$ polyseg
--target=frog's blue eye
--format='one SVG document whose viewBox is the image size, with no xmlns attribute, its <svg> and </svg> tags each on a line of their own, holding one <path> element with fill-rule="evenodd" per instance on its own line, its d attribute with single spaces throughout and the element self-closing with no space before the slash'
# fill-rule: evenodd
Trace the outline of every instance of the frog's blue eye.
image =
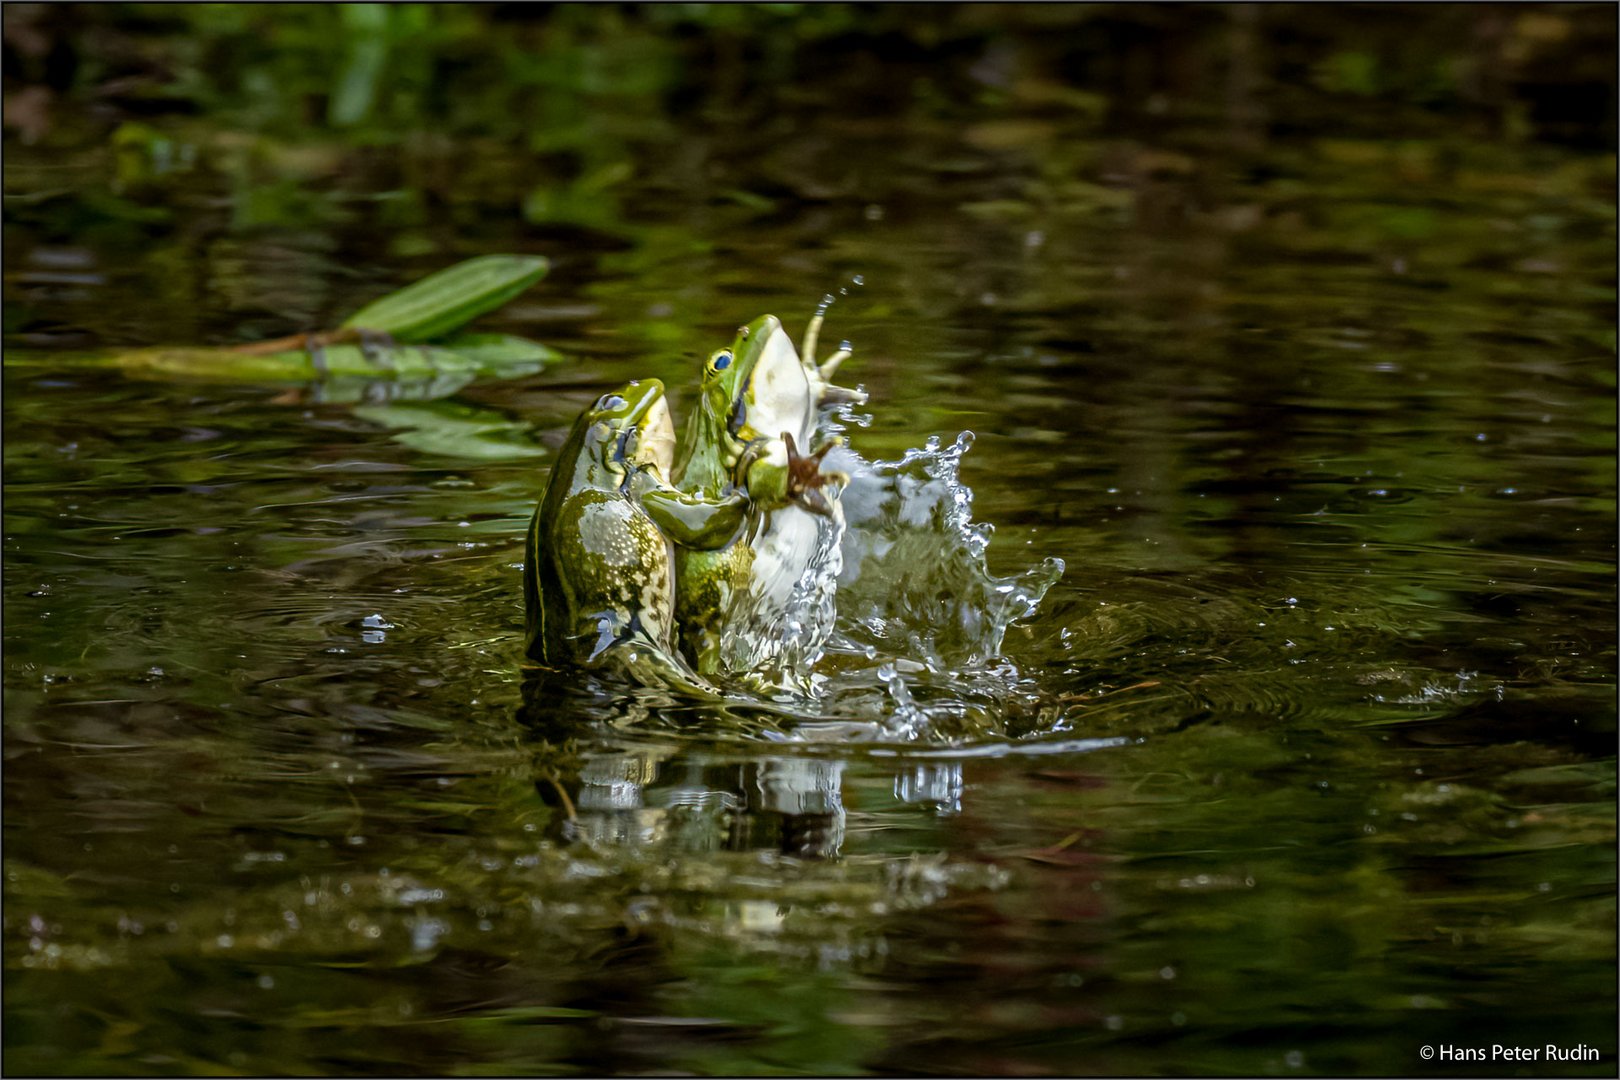
<svg viewBox="0 0 1620 1080">
<path fill-rule="evenodd" d="M 627 404 L 624 398 L 616 394 L 604 395 L 597 403 L 596 407 L 597 411 L 616 411 L 624 408 Z"/>
<path fill-rule="evenodd" d="M 733 359 L 732 354 L 728 351 L 722 351 L 716 355 L 713 361 L 713 366 L 716 371 L 720 371 L 725 370 L 729 366 Z"/>
</svg>

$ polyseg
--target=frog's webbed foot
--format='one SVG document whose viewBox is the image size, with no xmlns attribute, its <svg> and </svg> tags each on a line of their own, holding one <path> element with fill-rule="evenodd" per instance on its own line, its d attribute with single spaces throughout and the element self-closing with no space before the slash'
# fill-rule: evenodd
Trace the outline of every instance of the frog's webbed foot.
<svg viewBox="0 0 1620 1080">
<path fill-rule="evenodd" d="M 642 625 L 639 613 L 633 613 L 627 623 L 617 612 L 605 611 L 596 614 L 599 637 L 586 663 L 607 667 L 633 682 L 650 689 L 668 691 L 705 700 L 721 700 L 722 694 L 712 683 L 692 669 L 684 657 L 663 647 L 650 636 Z"/>
<path fill-rule="evenodd" d="M 827 405 L 850 404 L 863 405 L 867 403 L 869 397 L 864 389 L 854 389 L 838 386 L 828 383 L 823 383 L 820 394 L 820 404 Z"/>
<path fill-rule="evenodd" d="M 817 369 L 822 379 L 830 379 L 840 365 L 852 355 L 852 351 L 848 348 L 842 348 L 817 365 Z M 813 357 L 810 362 L 814 363 Z"/>
<path fill-rule="evenodd" d="M 821 466 L 826 454 L 840 443 L 838 439 L 830 440 L 810 455 L 799 455 L 792 433 L 783 432 L 782 437 L 787 453 L 789 480 L 788 490 L 789 498 L 808 512 L 822 516 L 833 516 L 832 505 L 822 489 L 830 482 L 844 484 L 849 482 L 848 475 L 838 471 L 823 471 Z"/>
</svg>

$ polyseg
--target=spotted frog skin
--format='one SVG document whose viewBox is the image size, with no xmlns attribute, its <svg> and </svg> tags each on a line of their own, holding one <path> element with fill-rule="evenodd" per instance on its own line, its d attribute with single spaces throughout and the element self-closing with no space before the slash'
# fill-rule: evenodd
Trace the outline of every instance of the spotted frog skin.
<svg viewBox="0 0 1620 1080">
<path fill-rule="evenodd" d="M 813 439 L 819 406 L 832 400 L 861 401 L 865 396 L 830 385 L 827 380 L 848 353 L 842 350 L 818 366 L 812 358 L 819 314 L 807 333 L 803 360 L 775 317 L 768 314 L 739 329 L 730 347 L 716 351 L 706 363 L 698 404 L 690 417 L 674 468 L 676 487 L 712 499 L 734 490 L 746 490 L 752 501 L 745 532 L 730 543 L 714 549 L 677 551 L 677 616 L 680 644 L 700 672 L 711 675 L 729 669 L 723 638 L 736 599 L 756 587 L 756 556 L 785 525 L 801 533 L 814 527 L 804 513 L 830 517 L 836 509 L 822 490 L 829 481 L 847 481 L 841 474 L 821 472 L 820 461 L 830 446 L 802 458 L 797 451 Z"/>
<path fill-rule="evenodd" d="M 642 683 L 712 694 L 714 689 L 695 676 L 675 648 L 675 550 L 729 544 L 742 530 L 749 503 L 743 491 L 685 494 L 667 481 L 675 447 L 674 428 L 661 382 L 651 379 L 632 382 L 600 398 L 580 415 L 559 455 L 528 532 L 524 578 L 527 657 L 547 667 L 581 664 L 614 668 Z"/>
</svg>

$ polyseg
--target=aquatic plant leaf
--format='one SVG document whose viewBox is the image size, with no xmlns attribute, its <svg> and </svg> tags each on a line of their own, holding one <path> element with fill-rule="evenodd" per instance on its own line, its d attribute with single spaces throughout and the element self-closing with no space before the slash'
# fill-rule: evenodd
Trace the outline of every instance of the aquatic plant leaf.
<svg viewBox="0 0 1620 1080">
<path fill-rule="evenodd" d="M 482 373 L 492 375 L 507 373 L 509 368 L 513 374 L 525 374 L 538 369 L 545 364 L 561 359 L 561 354 L 546 345 L 515 335 L 497 334 L 464 334 L 442 342 L 443 348 L 472 361 Z"/>
<path fill-rule="evenodd" d="M 489 255 L 468 260 L 431 275 L 367 305 L 344 322 L 341 327 L 383 332 L 403 342 L 420 342 L 439 337 L 508 302 L 542 278 L 549 269 L 549 260 L 539 256 Z"/>
<path fill-rule="evenodd" d="M 157 346 L 119 354 L 111 359 L 111 364 L 134 376 L 238 382 L 277 382 L 356 378 L 408 382 L 457 375 L 468 381 L 477 376 L 507 378 L 533 373 L 560 355 L 542 344 L 509 334 L 463 335 L 441 345 L 366 344 L 329 344 L 318 350 L 319 363 L 307 348 L 256 354 L 232 348 L 197 346 Z"/>
<path fill-rule="evenodd" d="M 403 379 L 424 378 L 452 371 L 474 372 L 475 362 L 449 349 L 414 345 L 370 348 L 349 344 L 333 344 L 319 350 L 322 359 L 319 365 L 308 350 L 298 349 L 256 355 L 222 347 L 158 346 L 120 354 L 115 363 L 128 373 L 138 375 L 234 381 L 280 381 L 352 376 L 389 377 Z"/>
</svg>

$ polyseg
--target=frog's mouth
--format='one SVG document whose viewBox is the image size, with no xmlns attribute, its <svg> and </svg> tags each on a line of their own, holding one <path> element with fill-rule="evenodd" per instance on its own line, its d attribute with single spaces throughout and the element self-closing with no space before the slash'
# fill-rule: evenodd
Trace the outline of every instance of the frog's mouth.
<svg viewBox="0 0 1620 1080">
<path fill-rule="evenodd" d="M 663 477 L 668 477 L 672 471 L 676 445 L 676 434 L 671 412 L 666 398 L 660 394 L 655 396 L 636 422 L 639 434 L 638 458 L 655 466 Z"/>
<path fill-rule="evenodd" d="M 654 466 L 666 478 L 672 467 L 676 441 L 672 417 L 662 382 L 656 379 L 634 380 L 626 386 L 624 396 L 619 399 L 614 425 L 617 430 L 617 438 L 609 449 L 610 460 L 626 477 L 642 466 Z"/>
</svg>

